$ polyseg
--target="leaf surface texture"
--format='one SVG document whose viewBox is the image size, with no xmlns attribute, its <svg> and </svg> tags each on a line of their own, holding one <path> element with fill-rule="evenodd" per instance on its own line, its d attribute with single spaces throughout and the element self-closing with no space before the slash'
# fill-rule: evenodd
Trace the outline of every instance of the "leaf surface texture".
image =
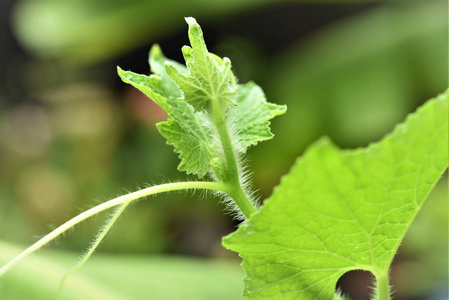
<svg viewBox="0 0 449 300">
<path fill-rule="evenodd" d="M 427 103 L 378 143 L 357 150 L 341 150 L 325 138 L 314 144 L 295 164 L 257 214 L 223 240 L 224 246 L 239 253 L 243 260 L 243 266 L 247 273 L 244 294 L 248 299 L 332 299 L 335 295 L 336 282 L 346 272 L 359 269 L 370 271 L 376 276 L 386 276 L 394 256 L 404 236 L 427 196 L 448 166 L 448 95 L 443 94 Z"/>
</svg>

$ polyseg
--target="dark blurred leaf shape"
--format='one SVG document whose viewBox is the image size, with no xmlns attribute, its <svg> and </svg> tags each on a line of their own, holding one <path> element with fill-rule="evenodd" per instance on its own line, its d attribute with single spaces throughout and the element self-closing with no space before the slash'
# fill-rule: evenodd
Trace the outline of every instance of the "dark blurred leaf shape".
<svg viewBox="0 0 449 300">
<path fill-rule="evenodd" d="M 249 0 L 210 1 L 206 0 L 186 1 L 181 0 L 167 1 L 152 0 L 146 1 L 60 1 L 41 1 L 26 0 L 17 2 L 13 16 L 14 30 L 19 41 L 32 52 L 43 57 L 53 57 L 69 61 L 74 61 L 86 63 L 100 61 L 116 56 L 164 35 L 175 29 L 183 26 L 183 17 L 192 16 L 202 21 L 207 19 L 212 20 L 230 13 L 277 2 L 268 0 L 253 1 Z M 319 0 L 318 2 L 347 2 L 353 0 Z M 354 2 L 373 2 L 373 0 L 354 0 Z M 317 2 L 310 0 L 298 0 L 298 2 Z"/>
<path fill-rule="evenodd" d="M 189 258 L 156 256 L 141 256 L 96 254 L 83 269 L 71 276 L 66 285 L 62 299 L 72 300 L 79 299 L 113 300 L 126 299 L 226 299 L 241 299 L 243 271 L 239 268 L 238 263 Z M 22 299 L 54 299 L 57 288 L 62 275 L 76 260 L 79 254 L 52 250 L 44 250 L 29 258 L 9 273 L 0 279 L 0 296 L 1 300 Z M 7 259 L 20 252 L 20 248 L 0 240 L 0 264 L 4 263 Z"/>
<path fill-rule="evenodd" d="M 43 57 L 54 57 L 68 61 L 89 62 L 101 61 L 121 54 L 138 46 L 147 43 L 156 37 L 160 37 L 176 28 L 184 26 L 184 17 L 191 15 L 210 19 L 220 15 L 245 8 L 252 5 L 252 1 L 242 1 L 238 0 L 213 2 L 209 1 L 160 1 L 65 1 L 61 2 L 53 1 L 21 1 L 16 4 L 13 20 L 14 30 L 20 42 L 33 53 Z M 265 3 L 270 1 L 259 1 Z"/>
<path fill-rule="evenodd" d="M 432 192 L 424 205 L 422 210 L 412 224 L 404 240 L 400 253 L 404 258 L 403 260 L 399 259 L 395 268 L 395 276 L 398 283 L 396 287 L 398 291 L 404 286 L 407 290 L 408 295 L 417 296 L 440 290 L 447 291 L 449 275 L 448 264 L 449 259 L 448 252 L 449 229 L 447 225 L 449 220 L 448 185 L 448 178 L 446 176 L 441 179 L 439 183 Z M 398 294 L 397 297 L 403 296 Z"/>
<path fill-rule="evenodd" d="M 345 143 L 367 142 L 378 138 L 387 132 L 391 126 L 399 121 L 408 113 L 414 110 L 418 103 L 412 103 L 407 99 L 416 98 L 417 93 L 427 92 L 421 100 L 445 90 L 447 83 L 447 43 L 447 15 L 445 3 L 429 1 L 431 3 L 383 7 L 330 26 L 301 45 L 284 55 L 273 65 L 271 83 L 270 95 L 280 102 L 289 101 L 288 105 L 295 105 L 290 110 L 306 115 L 312 110 L 320 110 L 319 120 L 312 120 L 313 124 L 319 123 L 318 127 L 324 127 L 327 133 L 338 133 L 338 139 Z M 298 129 L 299 136 L 302 132 L 300 125 L 308 126 L 301 122 L 292 128 Z M 290 121 L 298 119 L 290 113 Z M 289 122 L 285 119 L 278 122 Z M 305 121 L 310 122 L 306 116 Z"/>
<path fill-rule="evenodd" d="M 267 194 L 270 190 L 273 182 L 287 170 L 297 155 L 301 154 L 305 147 L 322 135 L 329 135 L 341 147 L 353 147 L 362 146 L 381 137 L 426 99 L 445 90 L 447 86 L 447 5 L 442 1 L 413 2 L 393 5 L 386 4 L 318 30 L 302 43 L 279 56 L 265 71 L 269 75 L 264 82 L 259 83 L 265 89 L 268 101 L 288 104 L 289 111 L 285 118 L 280 119 L 273 123 L 273 131 L 276 135 L 276 139 L 255 149 L 254 167 L 257 171 L 256 175 L 264 178 L 265 182 L 256 181 Z M 268 174 L 262 173 L 268 164 L 270 168 Z"/>
</svg>

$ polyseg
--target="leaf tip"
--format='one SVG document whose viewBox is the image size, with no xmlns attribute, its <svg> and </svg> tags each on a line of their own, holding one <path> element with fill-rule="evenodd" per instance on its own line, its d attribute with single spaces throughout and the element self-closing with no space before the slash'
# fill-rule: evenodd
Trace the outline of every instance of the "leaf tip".
<svg viewBox="0 0 449 300">
<path fill-rule="evenodd" d="M 287 111 L 287 105 L 276 105 L 276 109 L 272 112 L 273 116 L 277 116 L 285 114 Z"/>
<path fill-rule="evenodd" d="M 192 54 L 193 51 L 191 47 L 187 46 L 183 46 L 181 50 L 182 50 L 183 55 L 186 61 L 187 61 L 191 58 Z"/>
<path fill-rule="evenodd" d="M 176 66 L 172 65 L 174 64 L 168 61 L 165 61 L 164 64 L 165 69 L 168 74 L 170 74 L 174 71 L 175 71 L 176 68 L 174 67 Z"/>
<path fill-rule="evenodd" d="M 185 17 L 185 20 L 186 22 L 189 26 L 198 25 L 198 24 L 195 18 L 191 17 Z"/>
<path fill-rule="evenodd" d="M 320 137 L 316 142 L 314 142 L 312 146 L 315 147 L 321 147 L 325 145 L 334 145 L 332 139 L 330 137 L 325 135 L 325 136 Z"/>
<path fill-rule="evenodd" d="M 162 51 L 159 45 L 160 44 L 154 44 L 151 48 L 149 53 L 149 57 L 152 58 L 157 58 L 162 56 L 162 54 L 163 56 Z"/>
<path fill-rule="evenodd" d="M 119 67 L 121 66 L 117 66 L 116 69 L 117 69 L 117 73 L 119 76 L 119 77 L 123 78 L 125 75 L 126 70 L 125 72 L 124 70 Z"/>
<path fill-rule="evenodd" d="M 202 49 L 202 51 L 207 52 L 206 46 L 204 41 L 203 34 L 202 30 L 200 26 L 197 22 L 195 18 L 191 17 L 186 17 L 185 20 L 188 25 L 188 33 L 192 48 L 195 48 Z"/>
</svg>

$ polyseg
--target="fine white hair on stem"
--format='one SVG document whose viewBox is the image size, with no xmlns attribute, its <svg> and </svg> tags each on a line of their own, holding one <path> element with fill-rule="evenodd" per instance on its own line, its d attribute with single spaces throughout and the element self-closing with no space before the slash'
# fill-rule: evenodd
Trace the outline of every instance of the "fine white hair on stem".
<svg viewBox="0 0 449 300">
<path fill-rule="evenodd" d="M 239 174 L 239 181 L 242 188 L 252 204 L 257 208 L 259 207 L 259 200 L 256 195 L 257 191 L 252 188 L 252 180 L 251 175 L 252 173 L 248 166 L 248 159 L 245 155 L 247 148 L 244 143 L 241 139 L 237 129 L 237 121 L 231 117 L 227 117 L 227 125 L 232 144 L 235 150 L 234 151 L 236 158 L 237 166 Z"/>
<path fill-rule="evenodd" d="M 106 210 L 129 202 L 133 202 L 144 197 L 166 192 L 183 190 L 206 189 L 228 192 L 228 187 L 221 183 L 202 181 L 196 181 L 192 182 L 180 182 L 165 184 L 154 186 L 133 192 L 110 200 L 100 204 L 85 211 L 61 225 L 43 237 L 0 268 L 0 277 L 4 274 L 16 264 L 29 255 L 35 252 L 71 228 L 83 221 L 93 216 Z"/>
<path fill-rule="evenodd" d="M 371 295 L 370 299 L 375 300 L 379 299 L 380 298 L 379 291 L 379 276 L 378 278 L 376 274 L 374 274 L 375 280 L 373 283 L 373 286 L 370 286 L 371 291 Z M 394 292 L 392 289 L 392 284 L 391 286 L 388 282 L 387 286 L 389 291 L 390 299 Z M 390 277 L 389 270 L 386 277 L 388 278 Z"/>
<path fill-rule="evenodd" d="M 250 202 L 257 210 L 258 206 L 258 197 L 256 197 L 256 191 L 251 188 L 251 181 L 250 172 L 244 158 L 244 156 L 247 147 L 240 138 L 237 131 L 236 120 L 230 117 L 228 111 L 226 119 L 226 126 L 234 154 L 237 168 L 239 185 Z M 245 216 L 235 202 L 233 198 L 226 194 L 220 193 L 215 194 L 220 197 L 221 201 L 219 201 L 225 205 L 224 211 L 235 219 L 240 220 L 244 220 Z M 214 118 L 210 113 L 206 119 L 211 128 L 213 139 L 212 143 L 213 143 L 216 156 L 225 159 L 224 151 L 220 136 L 216 128 L 212 124 L 211 118 Z M 214 174 L 214 170 L 211 170 L 210 175 L 214 180 L 219 182 L 218 174 Z"/>
<path fill-rule="evenodd" d="M 350 300 L 350 298 L 346 295 L 338 288 L 336 291 L 336 296 L 341 300 Z"/>
<path fill-rule="evenodd" d="M 84 253 L 79 260 L 77 264 L 63 275 L 60 282 L 57 295 L 57 298 L 60 299 L 64 285 L 68 277 L 75 272 L 81 268 L 87 261 L 98 247 L 107 234 L 115 223 L 131 202 L 126 202 L 117 208 L 110 216 L 108 220 L 102 227 L 94 239 L 89 247 Z"/>
</svg>

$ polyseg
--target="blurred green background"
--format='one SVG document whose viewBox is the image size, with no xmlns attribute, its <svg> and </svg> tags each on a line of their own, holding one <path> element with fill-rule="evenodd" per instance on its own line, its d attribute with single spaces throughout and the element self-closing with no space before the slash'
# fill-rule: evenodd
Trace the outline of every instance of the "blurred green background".
<svg viewBox="0 0 449 300">
<path fill-rule="evenodd" d="M 203 28 L 210 51 L 230 58 L 240 82 L 252 80 L 263 87 L 270 102 L 288 105 L 288 113 L 272 122 L 275 138 L 250 150 L 248 163 L 254 174 L 254 184 L 263 200 L 310 143 L 326 134 L 341 147 L 350 148 L 364 146 L 379 139 L 426 100 L 447 89 L 448 1 L 252 1 L 248 0 L 208 1 L 21 1 L 5 0 L 0 5 L 0 194 L 0 265 L 58 225 L 95 204 L 147 185 L 189 178 L 176 170 L 178 158 L 156 130 L 155 123 L 165 118 L 164 113 L 137 91 L 121 82 L 116 74 L 115 66 L 148 74 L 147 54 L 152 44 L 158 42 L 168 57 L 182 62 L 180 47 L 188 43 L 185 16 L 194 16 Z M 239 258 L 221 247 L 221 237 L 235 230 L 236 222 L 223 213 L 223 207 L 215 198 L 200 194 L 173 194 L 151 198 L 133 205 L 121 218 L 84 268 L 69 279 L 63 299 L 240 299 L 244 274 L 239 265 Z M 447 299 L 448 265 L 448 224 L 447 179 L 443 179 L 429 198 L 407 236 L 393 265 L 392 278 L 396 299 Z M 62 272 L 71 267 L 106 218 L 106 214 L 83 223 L 54 243 L 51 248 L 32 256 L 0 280 L 0 299 L 53 299 Z M 369 299 L 371 275 L 363 272 L 351 272 L 342 277 L 338 286 L 354 299 Z"/>
</svg>

